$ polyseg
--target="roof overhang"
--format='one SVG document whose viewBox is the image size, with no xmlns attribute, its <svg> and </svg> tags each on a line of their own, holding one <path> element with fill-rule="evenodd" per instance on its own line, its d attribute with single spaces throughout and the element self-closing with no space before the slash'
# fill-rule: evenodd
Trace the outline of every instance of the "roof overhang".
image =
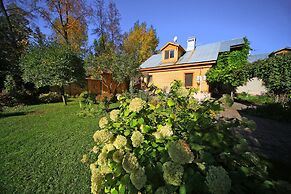
<svg viewBox="0 0 291 194">
<path fill-rule="evenodd" d="M 140 68 L 140 71 L 143 72 L 154 71 L 167 70 L 178 69 L 185 68 L 189 68 L 205 66 L 210 66 L 210 67 L 217 62 L 215 61 L 217 60 L 212 60 L 214 61 L 209 61 L 199 62 L 188 64 L 181 64 L 177 65 L 177 64 L 162 66 L 153 67 L 147 68 Z"/>
</svg>

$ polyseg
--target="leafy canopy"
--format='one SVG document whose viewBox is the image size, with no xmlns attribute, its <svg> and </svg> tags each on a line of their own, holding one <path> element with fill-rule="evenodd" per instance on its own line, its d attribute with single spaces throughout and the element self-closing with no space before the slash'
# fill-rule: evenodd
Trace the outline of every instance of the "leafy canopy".
<svg viewBox="0 0 291 194">
<path fill-rule="evenodd" d="M 259 78 L 263 80 L 265 85 L 270 92 L 275 94 L 277 95 L 286 94 L 290 94 L 291 90 L 291 54 L 289 53 L 290 54 L 276 55 L 271 57 L 264 60 L 260 60 L 253 63 L 254 71 L 254 75 Z"/>
<path fill-rule="evenodd" d="M 248 40 L 244 37 L 244 45 L 241 50 L 229 51 L 221 53 L 218 57 L 217 64 L 213 67 L 207 72 L 207 81 L 212 84 L 221 84 L 225 86 L 231 90 L 234 90 L 234 88 L 243 84 L 248 80 L 248 72 L 246 71 L 248 62 L 247 60 L 249 53 L 250 49 L 250 45 Z"/>
<path fill-rule="evenodd" d="M 37 88 L 47 86 L 64 86 L 71 83 L 83 80 L 85 76 L 82 59 L 74 52 L 70 48 L 54 43 L 50 43 L 49 45 L 43 46 L 35 46 L 30 49 L 27 54 L 22 57 L 21 62 L 21 66 L 23 73 L 22 77 L 25 82 L 30 82 L 34 84 Z"/>
</svg>

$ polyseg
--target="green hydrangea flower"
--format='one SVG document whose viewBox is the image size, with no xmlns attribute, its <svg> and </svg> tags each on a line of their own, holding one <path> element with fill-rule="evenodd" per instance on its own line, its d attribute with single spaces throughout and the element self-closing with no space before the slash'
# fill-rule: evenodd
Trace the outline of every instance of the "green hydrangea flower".
<svg viewBox="0 0 291 194">
<path fill-rule="evenodd" d="M 101 166 L 107 164 L 107 153 L 103 152 L 101 152 L 98 156 L 97 163 L 100 167 Z"/>
<path fill-rule="evenodd" d="M 138 168 L 137 170 L 133 171 L 130 175 L 130 179 L 132 183 L 136 188 L 137 189 L 139 190 L 145 186 L 147 178 L 145 174 L 145 172 L 144 168 Z"/>
<path fill-rule="evenodd" d="M 128 173 L 130 173 L 137 169 L 138 169 L 139 165 L 137 158 L 133 155 L 135 154 L 129 153 L 127 153 L 124 157 L 122 163 L 123 169 Z"/>
<path fill-rule="evenodd" d="M 184 87 L 182 87 L 178 89 L 176 93 L 177 95 L 183 97 L 187 97 L 189 94 L 189 90 Z"/>
<path fill-rule="evenodd" d="M 102 187 L 104 177 L 97 168 L 95 164 L 91 164 L 90 166 L 91 172 L 91 193 L 94 194 L 98 194 L 100 191 Z"/>
<path fill-rule="evenodd" d="M 163 187 L 159 187 L 155 192 L 155 194 L 169 194 L 169 193 L 166 187 L 164 185 Z"/>
<path fill-rule="evenodd" d="M 125 145 L 126 147 L 127 141 L 126 137 L 122 136 L 123 135 L 118 135 L 113 143 L 113 144 L 116 148 L 117 149 L 122 149 Z"/>
<path fill-rule="evenodd" d="M 131 137 L 131 139 L 133 147 L 138 147 L 142 144 L 144 140 L 144 136 L 138 131 L 134 131 Z"/>
<path fill-rule="evenodd" d="M 222 167 L 221 166 L 217 167 L 213 166 L 210 166 L 206 176 L 206 180 L 205 182 L 210 192 L 210 193 L 217 194 L 228 194 L 231 188 L 231 180 L 228 175 L 227 171 Z"/>
<path fill-rule="evenodd" d="M 163 164 L 163 177 L 166 183 L 171 184 L 169 185 L 180 186 L 180 183 L 181 185 L 184 170 L 182 165 L 172 162 L 167 162 Z"/>
<path fill-rule="evenodd" d="M 117 163 L 121 163 L 123 159 L 124 153 L 124 151 L 122 150 L 117 150 L 113 153 L 112 157 L 113 161 Z"/>
<path fill-rule="evenodd" d="M 101 129 L 105 128 L 108 123 L 108 121 L 106 117 L 102 117 L 99 121 L 99 126 Z"/>
<path fill-rule="evenodd" d="M 107 165 L 103 165 L 98 168 L 100 168 L 100 172 L 103 176 L 104 175 L 112 173 L 112 172 L 111 168 Z"/>
<path fill-rule="evenodd" d="M 112 143 L 107 143 L 109 144 L 105 144 L 102 149 L 102 152 L 106 153 L 110 153 L 108 152 L 115 150 L 115 148 Z"/>
<path fill-rule="evenodd" d="M 97 141 L 97 144 L 104 144 L 110 141 L 113 137 L 112 133 L 105 129 L 101 129 L 103 130 L 99 130 L 94 133 L 93 138 L 96 143 Z"/>
<path fill-rule="evenodd" d="M 97 154 L 99 150 L 97 146 L 95 146 L 92 148 L 92 152 Z"/>
<path fill-rule="evenodd" d="M 194 156 L 189 146 L 186 142 L 182 140 L 178 140 L 178 141 L 171 143 L 168 150 L 169 155 L 172 160 L 177 163 L 181 164 L 192 163 L 193 159 L 194 161 Z"/>
<path fill-rule="evenodd" d="M 117 121 L 119 113 L 120 113 L 120 110 L 112 110 L 110 113 L 110 119 L 115 122 L 116 121 Z"/>
<path fill-rule="evenodd" d="M 145 104 L 145 100 L 144 102 L 141 98 L 135 98 L 130 102 L 129 107 L 129 111 L 134 112 L 138 112 L 142 110 Z"/>
<path fill-rule="evenodd" d="M 88 162 L 89 160 L 89 156 L 86 154 L 84 154 L 81 160 L 82 163 L 84 164 Z"/>
</svg>

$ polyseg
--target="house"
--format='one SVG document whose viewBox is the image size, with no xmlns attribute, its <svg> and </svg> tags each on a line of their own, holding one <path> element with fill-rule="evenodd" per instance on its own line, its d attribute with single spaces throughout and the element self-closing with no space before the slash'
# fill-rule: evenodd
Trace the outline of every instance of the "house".
<svg viewBox="0 0 291 194">
<path fill-rule="evenodd" d="M 236 93 L 245 93 L 253 95 L 262 95 L 266 93 L 267 93 L 267 89 L 264 85 L 263 81 L 262 80 L 255 77 L 251 79 L 248 82 L 242 86 L 240 86 L 236 89 Z M 286 48 L 279 49 L 270 53 L 261 54 L 251 55 L 248 57 L 248 61 L 251 63 L 255 62 L 255 61 L 267 59 L 269 57 L 271 57 L 275 55 L 279 55 L 289 53 L 291 53 L 291 49 L 290 47 L 286 47 Z"/>
<path fill-rule="evenodd" d="M 237 50 L 242 48 L 244 44 L 244 39 L 240 38 L 200 45 L 196 45 L 196 37 L 192 37 L 187 40 L 187 48 L 185 49 L 179 44 L 176 42 L 168 42 L 160 49 L 160 53 L 153 55 L 148 59 L 140 66 L 140 70 L 144 77 L 144 81 L 147 83 L 152 83 L 162 89 L 168 91 L 170 87 L 171 82 L 175 80 L 179 80 L 183 83 L 186 88 L 196 88 L 202 93 L 209 93 L 210 91 L 209 86 L 206 81 L 206 73 L 212 66 L 216 64 L 218 57 L 219 53 L 227 51 Z"/>
</svg>

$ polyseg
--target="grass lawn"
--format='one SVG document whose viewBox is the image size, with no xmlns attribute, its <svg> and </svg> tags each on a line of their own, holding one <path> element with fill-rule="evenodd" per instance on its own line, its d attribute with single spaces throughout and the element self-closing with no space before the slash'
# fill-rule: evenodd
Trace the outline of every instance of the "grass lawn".
<svg viewBox="0 0 291 194">
<path fill-rule="evenodd" d="M 93 147 L 92 135 L 98 127 L 98 119 L 94 118 L 79 118 L 76 114 L 79 110 L 78 102 L 73 100 L 66 107 L 61 103 L 45 104 L 21 107 L 19 108 L 11 108 L 0 115 L 0 193 L 32 193 L 90 193 L 90 175 L 89 168 L 80 163 L 83 154 Z"/>
</svg>

